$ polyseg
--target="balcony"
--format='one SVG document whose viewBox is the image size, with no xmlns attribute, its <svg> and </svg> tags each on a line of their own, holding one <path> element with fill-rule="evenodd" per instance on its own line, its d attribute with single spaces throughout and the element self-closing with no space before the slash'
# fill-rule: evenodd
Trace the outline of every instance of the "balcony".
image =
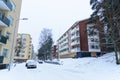
<svg viewBox="0 0 120 80">
<path fill-rule="evenodd" d="M 0 56 L 0 63 L 3 63 L 4 57 L 5 56 Z"/>
<path fill-rule="evenodd" d="M 11 11 L 13 6 L 12 7 L 12 2 L 11 4 L 10 0 L 0 0 L 0 9 L 4 10 Z"/>
<path fill-rule="evenodd" d="M 76 30 L 74 28 L 72 31 L 71 29 L 71 34 L 75 34 Z"/>
<path fill-rule="evenodd" d="M 74 40 L 76 37 L 74 34 L 71 38 L 71 40 Z"/>
<path fill-rule="evenodd" d="M 7 42 L 7 40 L 8 38 L 2 35 L 0 35 L 0 44 L 6 44 Z"/>
<path fill-rule="evenodd" d="M 3 26 L 8 27 L 10 25 L 10 21 L 4 14 L 0 13 L 0 26 Z"/>
<path fill-rule="evenodd" d="M 80 52 L 80 47 L 76 47 L 76 48 L 71 49 L 71 52 Z"/>
<path fill-rule="evenodd" d="M 71 43 L 71 46 L 77 45 L 81 43 L 79 41 L 75 41 Z"/>
</svg>

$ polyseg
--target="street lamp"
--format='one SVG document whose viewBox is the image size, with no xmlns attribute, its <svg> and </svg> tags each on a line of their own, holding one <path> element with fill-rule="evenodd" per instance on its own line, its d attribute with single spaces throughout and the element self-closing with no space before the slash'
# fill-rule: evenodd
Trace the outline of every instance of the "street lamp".
<svg viewBox="0 0 120 80">
<path fill-rule="evenodd" d="M 28 20 L 28 18 L 21 18 L 23 19 L 18 19 L 21 20 Z"/>
<path fill-rule="evenodd" d="M 16 37 L 16 33 L 17 29 L 16 31 L 17 23 L 19 20 L 28 20 L 28 18 L 19 18 L 21 19 L 16 19 L 15 24 L 13 35 L 11 46 L 10 53 L 10 57 L 8 69 L 10 71 L 11 66 L 12 62 L 12 58 L 13 54 L 12 56 L 14 48 L 14 41 L 15 43 L 14 39 L 15 40 L 14 38 Z"/>
</svg>

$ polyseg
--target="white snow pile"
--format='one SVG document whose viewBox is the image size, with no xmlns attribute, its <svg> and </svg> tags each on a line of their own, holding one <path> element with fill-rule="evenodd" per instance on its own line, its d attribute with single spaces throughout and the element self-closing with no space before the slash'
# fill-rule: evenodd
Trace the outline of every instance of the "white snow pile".
<svg viewBox="0 0 120 80">
<path fill-rule="evenodd" d="M 25 67 L 25 63 L 15 65 L 17 66 L 13 68 L 12 67 L 11 71 L 5 70 L 0 70 L 0 80 L 120 80 L 120 65 L 116 65 L 115 60 L 115 58 L 114 53 L 108 53 L 101 57 L 90 57 L 74 59 L 70 58 L 66 59 L 61 59 L 62 65 L 51 64 L 47 63 L 39 64 L 38 62 L 36 69 L 28 69 Z"/>
</svg>

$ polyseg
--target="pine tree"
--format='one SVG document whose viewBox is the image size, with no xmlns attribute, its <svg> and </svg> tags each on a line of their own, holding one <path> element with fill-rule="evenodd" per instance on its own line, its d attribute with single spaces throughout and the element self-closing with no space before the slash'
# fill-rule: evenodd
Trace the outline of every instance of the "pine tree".
<svg viewBox="0 0 120 80">
<path fill-rule="evenodd" d="M 116 62 L 118 64 L 120 64 L 120 52 L 119 54 L 120 50 L 120 0 L 91 0 L 90 3 L 92 5 L 92 9 L 94 10 L 93 14 L 91 16 L 91 21 L 92 19 L 95 23 L 98 19 L 100 23 L 100 26 L 101 24 L 103 28 L 105 33 L 105 42 L 106 40 L 105 45 L 108 47 L 113 47 L 115 52 Z"/>
</svg>

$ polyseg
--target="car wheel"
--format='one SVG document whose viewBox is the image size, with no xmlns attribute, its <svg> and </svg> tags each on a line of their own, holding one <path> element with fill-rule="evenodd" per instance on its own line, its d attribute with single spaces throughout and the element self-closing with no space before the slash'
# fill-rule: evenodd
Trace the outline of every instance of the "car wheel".
<svg viewBox="0 0 120 80">
<path fill-rule="evenodd" d="M 27 67 L 27 63 L 25 66 Z"/>
<path fill-rule="evenodd" d="M 29 67 L 26 68 L 29 69 Z"/>
</svg>

